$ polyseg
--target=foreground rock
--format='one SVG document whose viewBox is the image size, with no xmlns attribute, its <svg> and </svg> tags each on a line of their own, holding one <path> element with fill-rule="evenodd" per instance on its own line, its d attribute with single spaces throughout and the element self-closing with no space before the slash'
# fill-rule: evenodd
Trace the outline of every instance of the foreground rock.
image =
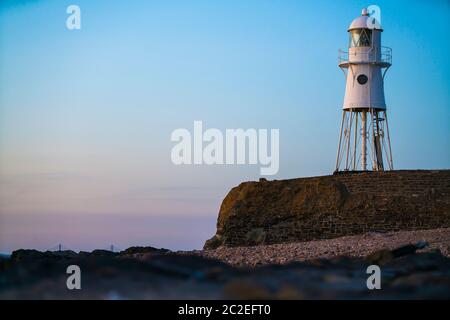
<svg viewBox="0 0 450 320">
<path fill-rule="evenodd" d="M 0 299 L 437 299 L 450 299 L 450 259 L 437 251 L 416 254 L 409 246 L 396 249 L 397 253 L 389 250 L 391 258 L 383 262 L 381 274 L 382 290 L 368 290 L 366 284 L 367 276 L 366 269 L 373 261 L 373 256 L 366 259 L 353 257 L 340 257 L 287 263 L 283 265 L 265 265 L 257 268 L 233 267 L 221 261 L 196 255 L 179 254 L 168 252 L 156 254 L 151 250 L 123 255 L 107 255 L 87 254 L 66 255 L 62 258 L 49 253 L 45 256 L 33 252 L 28 255 L 24 252 L 13 254 L 14 259 L 0 260 Z M 66 267 L 73 264 L 78 265 L 82 272 L 82 290 L 71 290 L 66 289 Z"/>
<path fill-rule="evenodd" d="M 248 246 L 266 244 L 284 243 L 334 238 L 371 232 L 381 232 L 443 228 L 450 228 L 450 170 L 413 170 L 409 171 L 359 172 L 340 173 L 330 176 L 274 181 L 245 182 L 232 189 L 222 202 L 217 222 L 217 233 L 205 243 L 205 249 L 212 249 L 222 246 Z"/>
</svg>

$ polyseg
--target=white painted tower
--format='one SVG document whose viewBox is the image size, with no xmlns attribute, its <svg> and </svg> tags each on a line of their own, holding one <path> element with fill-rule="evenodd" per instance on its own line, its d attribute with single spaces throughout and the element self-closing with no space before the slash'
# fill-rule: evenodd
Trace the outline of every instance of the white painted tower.
<svg viewBox="0 0 450 320">
<path fill-rule="evenodd" d="M 346 88 L 343 106 L 343 112 L 336 163 L 336 171 L 359 170 L 369 170 L 380 171 L 393 169 L 393 165 L 384 92 L 384 77 L 392 62 L 392 52 L 390 48 L 381 46 L 381 34 L 383 30 L 377 20 L 369 16 L 367 9 L 363 9 L 361 16 L 353 20 L 348 30 L 349 36 L 349 46 L 348 51 L 339 50 L 339 66 L 344 72 L 346 79 Z"/>
</svg>

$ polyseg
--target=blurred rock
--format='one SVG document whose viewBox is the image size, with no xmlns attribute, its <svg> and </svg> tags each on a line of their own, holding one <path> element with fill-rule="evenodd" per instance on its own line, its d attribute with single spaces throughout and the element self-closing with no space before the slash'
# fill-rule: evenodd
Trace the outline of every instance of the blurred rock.
<svg viewBox="0 0 450 320">
<path fill-rule="evenodd" d="M 170 250 L 162 248 L 160 248 L 160 249 L 149 246 L 144 247 L 140 246 L 135 246 L 126 249 L 120 252 L 119 251 L 119 256 L 126 256 L 138 254 L 145 254 L 149 253 L 154 254 L 165 254 L 169 252 L 170 252 Z"/>
<path fill-rule="evenodd" d="M 422 253 L 417 253 L 406 245 L 384 251 L 391 253 L 382 262 L 381 273 L 382 290 L 368 290 L 366 286 L 367 275 L 366 270 L 372 261 L 356 257 L 343 257 L 321 258 L 302 262 L 294 261 L 286 257 L 283 264 L 260 264 L 255 267 L 234 267 L 218 260 L 200 256 L 199 252 L 154 254 L 154 249 L 144 253 L 132 248 L 126 259 L 117 254 L 108 254 L 102 251 L 86 254 L 78 254 L 67 253 L 63 258 L 52 253 L 32 250 L 17 250 L 7 262 L 3 264 L 0 274 L 0 299 L 437 299 L 450 299 L 450 258 L 443 256 L 438 250 Z M 82 273 L 82 290 L 66 290 L 66 267 L 71 264 L 79 265 Z M 385 258 L 385 253 L 378 253 L 371 256 Z M 422 244 L 415 244 L 415 248 L 423 248 Z M 266 257 L 267 262 L 273 258 Z"/>
<path fill-rule="evenodd" d="M 102 257 L 114 257 L 118 255 L 118 253 L 111 251 L 107 250 L 95 249 L 97 250 L 93 250 L 89 255 L 93 256 Z"/>
<path fill-rule="evenodd" d="M 410 244 L 399 247 L 393 250 L 384 249 L 376 251 L 367 256 L 366 259 L 369 263 L 380 265 L 384 265 L 392 261 L 397 258 L 411 254 L 413 254 L 418 250 L 424 248 L 430 245 L 425 241 L 421 241 L 416 244 Z"/>
</svg>

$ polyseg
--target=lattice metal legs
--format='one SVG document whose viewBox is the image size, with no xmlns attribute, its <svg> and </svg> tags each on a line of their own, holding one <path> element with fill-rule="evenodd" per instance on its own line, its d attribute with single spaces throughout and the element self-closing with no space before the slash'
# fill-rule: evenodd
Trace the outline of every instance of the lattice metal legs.
<svg viewBox="0 0 450 320">
<path fill-rule="evenodd" d="M 369 165 L 368 160 L 371 164 L 371 170 L 378 171 L 389 170 L 393 170 L 393 164 L 386 110 L 368 109 L 350 109 L 343 111 L 343 115 L 341 125 L 336 163 L 336 171 L 355 171 L 359 169 L 365 171 Z"/>
</svg>

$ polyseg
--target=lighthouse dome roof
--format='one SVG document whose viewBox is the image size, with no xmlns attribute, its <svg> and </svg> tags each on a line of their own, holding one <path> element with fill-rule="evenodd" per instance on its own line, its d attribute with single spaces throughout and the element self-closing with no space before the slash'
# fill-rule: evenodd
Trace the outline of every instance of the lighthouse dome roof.
<svg viewBox="0 0 450 320">
<path fill-rule="evenodd" d="M 362 10 L 362 15 L 354 19 L 350 25 L 348 29 L 348 31 L 350 31 L 354 29 L 361 29 L 365 28 L 368 29 L 369 27 L 373 22 L 370 17 L 368 12 L 366 8 Z M 382 29 L 380 25 L 375 25 L 375 26 L 371 28 L 374 29 L 382 31 Z"/>
</svg>

